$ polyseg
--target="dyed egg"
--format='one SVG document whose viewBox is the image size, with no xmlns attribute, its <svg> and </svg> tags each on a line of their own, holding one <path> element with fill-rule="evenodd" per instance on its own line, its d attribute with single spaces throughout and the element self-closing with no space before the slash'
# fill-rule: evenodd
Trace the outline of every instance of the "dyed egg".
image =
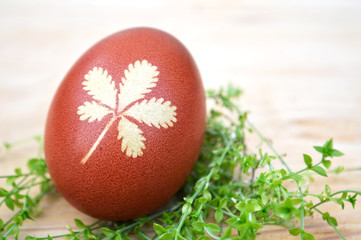
<svg viewBox="0 0 361 240">
<path fill-rule="evenodd" d="M 200 76 L 193 58 L 187 50 L 177 39 L 162 31 L 149 28 L 134 28 L 113 34 L 94 45 L 75 63 L 63 80 L 56 93 L 49 110 L 45 132 L 45 156 L 50 175 L 57 189 L 67 201 L 80 211 L 96 218 L 110 220 L 125 220 L 135 218 L 152 212 L 169 200 L 182 186 L 189 175 L 200 152 L 205 128 L 205 96 Z"/>
</svg>

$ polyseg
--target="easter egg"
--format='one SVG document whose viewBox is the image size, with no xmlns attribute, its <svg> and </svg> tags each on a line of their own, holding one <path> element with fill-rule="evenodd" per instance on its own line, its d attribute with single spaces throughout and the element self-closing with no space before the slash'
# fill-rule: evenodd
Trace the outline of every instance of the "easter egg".
<svg viewBox="0 0 361 240">
<path fill-rule="evenodd" d="M 182 43 L 172 36 L 162 31 L 150 28 L 133 28 L 113 34 L 97 43 L 84 53 L 75 63 L 66 75 L 57 90 L 49 109 L 45 130 L 44 148 L 46 161 L 50 175 L 58 191 L 69 203 L 82 212 L 96 218 L 108 220 L 126 220 L 142 216 L 150 213 L 163 205 L 182 187 L 194 166 L 200 151 L 205 130 L 205 99 L 203 86 L 195 61 Z"/>
</svg>

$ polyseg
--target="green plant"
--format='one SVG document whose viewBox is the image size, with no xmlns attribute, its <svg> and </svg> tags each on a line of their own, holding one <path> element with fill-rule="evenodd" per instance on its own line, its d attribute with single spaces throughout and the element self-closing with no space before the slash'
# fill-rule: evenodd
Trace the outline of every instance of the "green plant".
<svg viewBox="0 0 361 240">
<path fill-rule="evenodd" d="M 341 238 L 346 239 L 337 228 L 337 220 L 327 212 L 322 212 L 319 207 L 327 202 L 331 201 L 343 208 L 348 203 L 355 206 L 357 196 L 361 195 L 360 191 L 348 190 L 333 192 L 327 184 L 322 193 L 311 193 L 308 188 L 310 173 L 326 177 L 334 157 L 339 157 L 344 154 L 334 148 L 332 138 L 323 145 L 314 147 L 320 154 L 320 160 L 315 163 L 309 155 L 303 154 L 304 168 L 296 171 L 291 170 L 285 161 L 269 142 L 247 118 L 247 112 L 243 112 L 236 103 L 241 93 L 239 89 L 232 87 L 216 91 L 208 91 L 207 96 L 213 107 L 208 114 L 207 127 L 203 148 L 195 168 L 178 194 L 174 204 L 160 212 L 127 222 L 115 222 L 97 221 L 87 226 L 80 219 L 75 219 L 76 230 L 67 225 L 68 232 L 62 235 L 38 237 L 27 236 L 26 240 L 39 239 L 54 239 L 64 237 L 68 239 L 128 239 L 132 236 L 142 239 L 157 239 L 161 240 L 174 239 L 195 239 L 199 240 L 214 239 L 255 239 L 264 225 L 276 225 L 289 228 L 289 233 L 302 239 L 314 239 L 313 235 L 306 230 L 304 223 L 306 219 L 314 214 L 321 214 L 323 219 L 336 231 Z M 38 202 L 54 188 L 48 176 L 44 158 L 37 158 L 28 160 L 28 172 L 24 173 L 17 168 L 14 175 L 0 177 L 6 180 L 8 188 L 0 188 L 0 205 L 4 204 L 10 209 L 15 211 L 13 217 L 6 220 L 0 219 L 1 240 L 13 235 L 17 238 L 23 221 L 34 218 L 39 213 Z M 266 153 L 260 148 L 255 152 L 251 152 L 246 144 L 246 135 L 256 133 L 262 142 L 270 147 L 272 154 Z M 33 197 L 30 193 L 30 189 L 40 186 L 40 192 Z M 284 167 L 276 169 L 273 163 L 279 159 Z M 7 143 L 4 148 L 11 149 L 11 144 Z M 150 234 L 148 230 L 151 226 L 155 230 Z M 341 172 L 343 168 L 338 168 L 333 172 Z"/>
</svg>

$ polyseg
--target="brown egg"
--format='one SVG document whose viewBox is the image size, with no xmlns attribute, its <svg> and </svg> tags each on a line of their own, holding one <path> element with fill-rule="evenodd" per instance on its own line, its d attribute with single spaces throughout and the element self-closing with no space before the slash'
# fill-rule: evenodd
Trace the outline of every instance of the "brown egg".
<svg viewBox="0 0 361 240">
<path fill-rule="evenodd" d="M 63 80 L 56 93 L 49 110 L 45 132 L 45 155 L 50 175 L 57 189 L 74 207 L 87 214 L 96 218 L 111 220 L 125 220 L 135 218 L 150 213 L 165 203 L 179 190 L 192 170 L 200 151 L 205 129 L 205 100 L 204 91 L 199 73 L 193 58 L 187 50 L 177 39 L 162 31 L 149 28 L 134 28 L 113 34 L 94 45 L 75 63 Z"/>
</svg>

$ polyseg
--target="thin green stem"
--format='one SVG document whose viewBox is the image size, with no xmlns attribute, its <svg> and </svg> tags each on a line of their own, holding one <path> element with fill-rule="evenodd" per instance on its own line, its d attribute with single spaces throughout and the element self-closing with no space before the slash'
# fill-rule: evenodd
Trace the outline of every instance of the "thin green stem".
<svg viewBox="0 0 361 240">
<path fill-rule="evenodd" d="M 346 193 L 344 192 L 349 193 L 355 193 L 359 195 L 361 195 L 361 191 L 351 190 L 340 190 L 342 191 L 338 191 L 330 195 L 330 197 L 332 197 L 336 195 L 342 193 Z"/>
<path fill-rule="evenodd" d="M 76 236 L 80 236 L 86 229 L 90 229 L 91 231 L 94 230 L 101 228 L 99 225 L 99 227 L 91 228 L 94 226 L 100 223 L 101 221 L 102 220 L 98 220 L 93 223 L 87 226 L 88 227 L 82 230 L 83 231 L 78 232 Z M 67 234 L 63 234 L 51 236 L 51 238 L 56 238 L 69 237 L 70 235 L 68 232 Z M 48 237 L 37 237 L 37 240 L 48 239 Z M 72 240 L 74 238 L 73 236 Z"/>
<path fill-rule="evenodd" d="M 14 228 L 18 227 L 18 223 L 14 223 L 11 227 L 11 228 L 2 236 L 6 239 L 8 235 L 12 232 Z"/>
<path fill-rule="evenodd" d="M 211 205 L 207 204 L 206 205 L 206 206 L 212 209 L 221 211 L 222 212 L 226 215 L 228 215 L 230 217 L 238 217 L 235 215 L 231 212 L 226 211 L 222 209 L 218 209 L 215 207 Z"/>
<path fill-rule="evenodd" d="M 343 240 L 347 240 L 346 239 L 338 229 L 333 223 L 328 221 L 328 223 L 332 228 L 333 226 L 333 228 Z M 321 214 L 322 217 L 324 213 L 318 209 L 316 207 L 315 210 L 316 211 Z"/>
<path fill-rule="evenodd" d="M 304 204 L 303 193 L 301 188 L 298 184 L 298 187 L 300 195 L 301 200 L 302 200 L 300 208 L 301 208 L 301 230 L 302 230 L 300 235 L 300 239 L 303 240 L 304 224 L 304 211 L 305 213 Z"/>
<path fill-rule="evenodd" d="M 50 237 L 52 238 L 56 238 L 69 237 L 69 234 L 59 234 L 61 235 L 56 235 Z M 48 239 L 50 238 L 47 237 L 37 237 L 37 240 Z"/>
<path fill-rule="evenodd" d="M 32 175 L 29 173 L 25 174 L 17 175 L 13 174 L 15 175 L 1 175 L 0 178 L 9 178 L 18 177 L 22 177 Z"/>
<path fill-rule="evenodd" d="M 351 190 L 340 190 L 342 191 L 338 191 L 334 193 L 329 196 L 325 200 L 321 201 L 318 203 L 314 205 L 310 208 L 308 209 L 314 209 L 322 204 L 323 204 L 329 201 L 329 197 L 330 198 L 338 194 L 345 193 L 355 193 L 359 195 L 361 195 L 361 191 Z"/>
<path fill-rule="evenodd" d="M 21 145 L 28 142 L 35 140 L 36 140 L 36 142 L 39 137 L 39 135 L 35 135 L 37 136 L 34 136 L 18 140 L 19 141 L 11 142 L 12 143 L 8 142 L 4 142 L 2 143 L 2 147 L 3 147 L 5 151 L 7 151 L 19 145 Z"/>
<path fill-rule="evenodd" d="M 283 179 L 288 179 L 292 177 L 293 176 L 297 175 L 306 171 L 310 170 L 312 169 L 307 167 L 305 168 L 304 168 L 294 173 L 291 172 L 290 174 L 286 176 L 287 177 Z M 316 166 L 320 165 L 322 162 L 322 161 L 319 162 L 313 165 L 313 167 Z"/>
</svg>

